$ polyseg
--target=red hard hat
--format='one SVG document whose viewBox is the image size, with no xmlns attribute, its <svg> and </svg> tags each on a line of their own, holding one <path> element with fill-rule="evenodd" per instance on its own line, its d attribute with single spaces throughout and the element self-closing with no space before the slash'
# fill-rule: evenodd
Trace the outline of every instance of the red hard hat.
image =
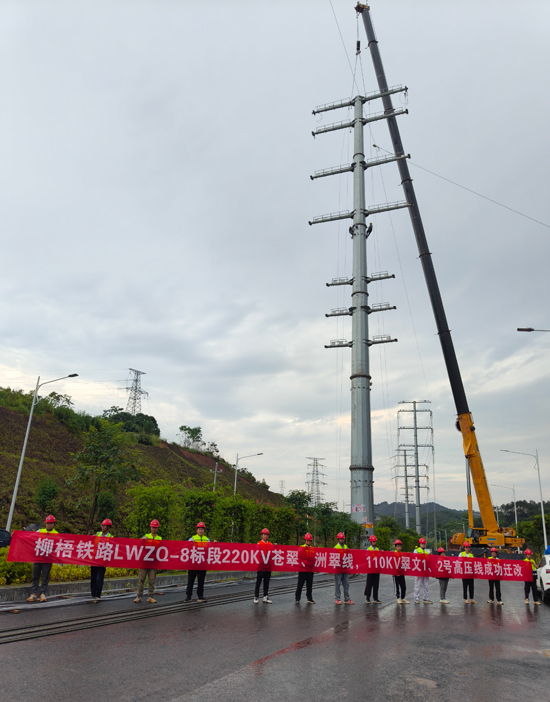
<svg viewBox="0 0 550 702">
<path fill-rule="evenodd" d="M 443 547 L 439 547 L 438 549 L 438 553 L 445 553 L 445 549 Z"/>
<path fill-rule="evenodd" d="M 45 523 L 55 523 L 56 521 L 55 517 L 52 515 L 46 516 Z"/>
<path fill-rule="evenodd" d="M 394 545 L 402 545 L 402 544 L 401 540 L 398 539 L 394 541 Z"/>
<path fill-rule="evenodd" d="M 493 547 L 489 550 L 492 552 L 493 552 L 497 553 L 498 551 L 499 550 L 494 547 Z"/>
<path fill-rule="evenodd" d="M 371 542 L 375 542 L 377 541 L 377 537 L 374 535 L 370 535 L 369 540 Z"/>
<path fill-rule="evenodd" d="M 159 521 L 157 519 L 153 519 L 150 524 L 150 527 L 159 527 Z"/>
<path fill-rule="evenodd" d="M 419 540 L 419 543 L 422 544 L 426 544 L 426 538 L 425 540 L 422 536 Z"/>
<path fill-rule="evenodd" d="M 337 539 L 345 539 L 345 534 L 343 532 L 339 532 L 337 535 Z"/>
<path fill-rule="evenodd" d="M 107 518 L 102 522 L 102 526 L 112 526 L 112 521 L 109 519 Z"/>
<path fill-rule="evenodd" d="M 307 540 L 313 540 L 313 538 L 312 536 L 309 532 L 305 534 L 304 539 Z"/>
<path fill-rule="evenodd" d="M 524 553 L 527 555 L 532 555 L 532 551 L 529 549 L 525 549 Z"/>
<path fill-rule="evenodd" d="M 261 534 L 265 534 L 269 535 L 270 533 L 268 529 L 267 528 L 263 528 L 265 529 L 262 529 Z"/>
<path fill-rule="evenodd" d="M 201 521 L 202 522 L 197 523 L 196 528 L 205 528 L 205 524 Z"/>
<path fill-rule="evenodd" d="M 466 541 L 464 542 L 463 543 L 463 547 L 470 547 L 470 543 Z"/>
</svg>

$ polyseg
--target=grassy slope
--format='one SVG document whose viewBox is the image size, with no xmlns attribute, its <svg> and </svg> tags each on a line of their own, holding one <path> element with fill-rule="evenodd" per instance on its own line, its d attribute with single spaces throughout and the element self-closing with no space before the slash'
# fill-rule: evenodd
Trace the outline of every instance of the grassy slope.
<svg viewBox="0 0 550 702">
<path fill-rule="evenodd" d="M 76 506 L 80 496 L 78 488 L 69 488 L 64 481 L 71 475 L 72 459 L 70 454 L 78 452 L 83 447 L 83 437 L 71 433 L 49 415 L 33 417 L 12 528 L 22 528 L 31 523 L 42 521 L 42 516 L 33 499 L 37 483 L 49 476 L 56 480 L 60 488 L 56 512 L 60 529 L 66 531 L 83 532 L 85 524 L 83 511 Z M 200 487 L 212 484 L 215 460 L 210 456 L 165 443 L 158 446 L 146 446 L 138 444 L 127 447 L 132 454 L 132 461 L 142 469 L 142 482 L 146 484 L 153 480 L 164 480 L 187 487 Z M 0 406 L 0 525 L 4 526 L 6 522 L 27 424 L 27 416 Z M 278 505 L 283 501 L 282 496 L 238 477 L 238 492 L 246 498 Z M 223 472 L 218 474 L 217 485 L 232 490 L 234 477 L 233 469 L 222 461 Z M 124 490 L 120 490 L 118 494 L 123 514 L 126 499 Z"/>
</svg>

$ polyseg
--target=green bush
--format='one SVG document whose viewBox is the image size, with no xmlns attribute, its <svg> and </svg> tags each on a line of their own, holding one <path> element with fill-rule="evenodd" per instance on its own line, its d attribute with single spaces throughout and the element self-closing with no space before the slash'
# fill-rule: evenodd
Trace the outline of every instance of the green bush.
<svg viewBox="0 0 550 702">
<path fill-rule="evenodd" d="M 31 582 L 32 578 L 32 564 L 7 561 L 8 547 L 0 548 L 0 585 L 21 584 Z"/>
</svg>

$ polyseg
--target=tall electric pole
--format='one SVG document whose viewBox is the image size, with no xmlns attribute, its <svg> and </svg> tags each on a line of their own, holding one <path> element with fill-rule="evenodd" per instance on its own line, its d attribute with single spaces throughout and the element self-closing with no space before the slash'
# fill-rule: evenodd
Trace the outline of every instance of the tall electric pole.
<svg viewBox="0 0 550 702">
<path fill-rule="evenodd" d="M 129 369 L 133 376 L 131 386 L 126 390 L 129 394 L 126 411 L 134 415 L 141 413 L 141 396 L 148 396 L 147 392 L 141 389 L 141 375 L 145 375 L 145 372 L 129 368 Z"/>
<path fill-rule="evenodd" d="M 322 170 L 315 173 L 312 179 L 353 172 L 353 210 L 333 213 L 313 218 L 309 225 L 351 219 L 354 223 L 349 229 L 353 249 L 352 278 L 335 278 L 326 286 L 350 285 L 352 289 L 350 307 L 334 309 L 326 317 L 352 316 L 352 340 L 339 339 L 331 341 L 325 348 L 351 347 L 351 510 L 352 518 L 365 526 L 365 537 L 374 532 L 373 458 L 372 453 L 369 350 L 371 345 L 398 341 L 386 334 L 368 339 L 368 316 L 372 313 L 396 308 L 386 303 L 369 306 L 368 295 L 368 285 L 372 282 L 396 277 L 385 272 L 367 275 L 367 252 L 366 241 L 372 230 L 372 223 L 367 227 L 366 218 L 372 215 L 409 206 L 406 202 L 389 203 L 385 205 L 365 207 L 365 170 L 370 167 L 397 160 L 405 156 L 394 156 L 377 159 L 365 160 L 363 130 L 366 123 L 387 119 L 390 115 L 384 112 L 364 118 L 363 105 L 367 102 L 395 93 L 405 91 L 407 87 L 395 87 L 379 93 L 374 93 L 320 106 L 313 111 L 314 115 L 342 108 L 353 108 L 353 119 L 324 126 L 313 132 L 313 136 L 343 129 L 353 128 L 354 138 L 354 153 L 352 163 Z M 405 110 L 393 110 L 392 115 L 405 114 Z"/>
</svg>

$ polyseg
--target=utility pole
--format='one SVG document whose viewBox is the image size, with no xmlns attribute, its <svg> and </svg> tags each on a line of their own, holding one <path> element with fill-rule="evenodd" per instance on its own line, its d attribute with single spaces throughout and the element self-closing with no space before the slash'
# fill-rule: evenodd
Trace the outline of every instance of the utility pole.
<svg viewBox="0 0 550 702">
<path fill-rule="evenodd" d="M 328 485 L 319 478 L 327 476 L 318 469 L 325 467 L 318 462 L 324 458 L 306 457 L 307 459 L 313 462 L 307 466 L 310 470 L 307 474 L 308 481 L 306 483 L 310 497 L 311 506 L 315 507 L 322 503 L 324 496 L 322 490 L 322 486 Z"/>
<path fill-rule="evenodd" d="M 429 448 L 433 451 L 433 417 L 430 409 L 418 409 L 417 405 L 431 402 L 424 399 L 424 401 L 403 401 L 398 404 L 408 404 L 412 405 L 412 409 L 402 409 L 398 411 L 398 450 L 403 450 L 407 448 L 413 448 L 414 464 L 415 507 L 415 528 L 418 534 L 422 533 L 421 517 L 420 512 L 420 491 L 421 487 L 420 483 L 421 477 L 428 478 L 420 475 L 420 467 L 427 467 L 427 464 L 419 464 L 419 448 Z M 418 430 L 428 430 L 432 437 L 432 443 L 419 444 L 418 439 Z M 413 445 L 400 443 L 401 431 L 413 431 Z M 412 413 L 413 418 L 412 426 L 405 426 L 400 423 L 400 417 L 401 413 Z M 429 421 L 429 425 L 425 426 L 419 426 L 417 416 L 418 412 L 428 413 Z M 434 532 L 436 531 L 435 516 L 435 506 L 434 509 Z"/>
<path fill-rule="evenodd" d="M 404 478 L 405 518 L 405 527 L 410 529 L 409 499 L 409 478 L 411 477 L 408 472 L 409 466 L 407 460 L 407 456 L 409 452 L 405 449 L 399 449 L 398 451 L 403 453 L 403 463 L 399 463 L 399 454 L 397 457 L 397 461 L 395 465 L 396 472 L 394 477 L 397 486 L 397 482 L 400 478 Z M 402 467 L 403 469 L 403 476 L 399 472 Z"/>
<path fill-rule="evenodd" d="M 352 163 L 322 170 L 309 177 L 313 180 L 324 177 L 353 172 L 353 211 L 343 211 L 315 217 L 310 221 L 309 225 L 351 219 L 353 223 L 349 230 L 352 239 L 353 257 L 351 278 L 334 278 L 326 287 L 345 285 L 352 286 L 350 307 L 334 309 L 325 317 L 352 316 L 352 340 L 338 339 L 330 341 L 324 348 L 351 348 L 351 517 L 365 527 L 364 540 L 374 531 L 373 461 L 371 427 L 369 347 L 375 344 L 395 342 L 388 334 L 368 338 L 368 318 L 371 313 L 394 309 L 387 302 L 369 306 L 368 285 L 372 282 L 396 277 L 385 272 L 367 275 L 367 252 L 366 241 L 372 230 L 372 223 L 367 227 L 366 220 L 368 216 L 406 207 L 409 203 L 401 202 L 365 207 L 365 170 L 370 167 L 398 160 L 405 156 L 393 156 L 365 161 L 363 132 L 365 124 L 390 117 L 385 111 L 368 117 L 363 117 L 363 105 L 367 102 L 381 98 L 385 95 L 406 91 L 404 86 L 319 106 L 313 111 L 314 115 L 344 108 L 353 108 L 353 119 L 323 126 L 311 133 L 315 136 L 343 129 L 354 129 L 354 154 Z M 392 115 L 404 114 L 406 110 L 397 110 Z"/>
<path fill-rule="evenodd" d="M 214 470 L 210 469 L 211 470 L 209 471 L 214 473 L 214 477 L 213 492 L 215 492 L 216 488 L 217 474 L 223 472 L 223 468 L 218 468 L 218 461 L 216 461 Z"/>
<path fill-rule="evenodd" d="M 129 394 L 126 411 L 135 416 L 137 414 L 141 413 L 141 396 L 148 396 L 147 392 L 141 389 L 141 375 L 145 375 L 145 372 L 129 368 L 130 372 L 133 373 L 133 377 L 131 385 L 127 390 Z"/>
</svg>

